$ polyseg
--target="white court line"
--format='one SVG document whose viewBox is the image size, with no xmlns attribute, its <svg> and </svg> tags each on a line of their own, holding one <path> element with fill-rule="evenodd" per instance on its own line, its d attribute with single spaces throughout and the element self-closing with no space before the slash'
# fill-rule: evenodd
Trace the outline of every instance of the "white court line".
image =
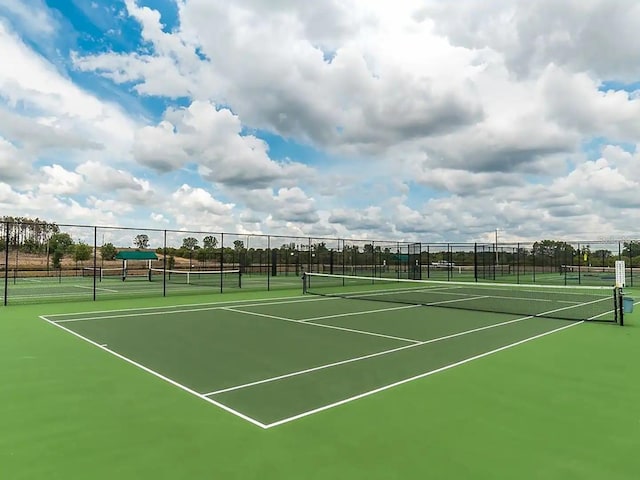
<svg viewBox="0 0 640 480">
<path fill-rule="evenodd" d="M 514 323 L 533 318 L 534 317 L 528 316 L 494 324 L 488 325 L 481 327 L 423 341 L 379 352 L 319 366 L 286 374 L 231 387 L 203 394 L 206 396 L 211 396 L 252 386 L 275 381 L 282 379 L 329 368 L 375 357 L 393 353 L 407 349 L 434 343 L 453 338 Z"/>
<path fill-rule="evenodd" d="M 294 295 L 296 296 L 274 297 L 270 297 L 258 299 L 247 299 L 220 301 L 208 302 L 192 304 L 183 304 L 162 306 L 146 307 L 136 307 L 120 309 L 100 310 L 71 313 L 51 314 L 46 317 L 53 317 L 75 315 L 84 315 L 102 313 L 125 312 L 131 312 L 153 310 L 160 310 L 191 307 L 216 306 L 228 304 L 244 304 L 248 302 L 267 302 L 274 301 L 273 304 L 280 303 L 295 303 L 301 301 L 300 299 L 305 298 L 309 301 L 315 300 L 316 301 L 326 299 L 323 297 L 317 297 L 309 298 L 302 295 Z M 281 298 L 285 302 L 278 302 Z M 289 299 L 299 299 L 291 301 Z M 259 306 L 264 303 L 258 303 Z"/>
<path fill-rule="evenodd" d="M 205 311 L 210 311 L 231 308 L 219 305 L 224 304 L 233 303 L 235 307 L 236 302 L 219 302 L 219 304 L 202 304 L 205 305 L 212 305 L 199 308 L 189 308 L 185 309 L 144 312 L 140 312 L 135 309 L 126 309 L 135 313 L 110 315 L 101 315 L 90 317 L 70 318 L 59 320 L 51 320 L 60 323 L 106 319 L 119 318 L 124 318 L 142 316 L 148 316 Z M 330 299 L 327 296 L 321 298 L 317 298 L 297 300 L 282 302 L 266 302 L 250 304 L 242 304 L 236 305 L 242 307 L 249 307 L 269 305 L 274 305 L 305 302 L 318 301 L 325 301 Z M 81 315 L 79 314 L 58 314 L 54 315 L 49 315 L 49 317 L 58 316 Z M 89 313 L 104 313 L 102 312 L 86 312 Z M 105 314 L 110 311 L 104 311 Z"/>
<path fill-rule="evenodd" d="M 326 410 L 369 396 L 395 387 L 410 382 L 465 364 L 502 351 L 525 343 L 575 326 L 585 322 L 580 321 L 518 341 L 472 357 L 430 371 L 383 386 L 333 403 L 286 418 L 280 420 L 266 425 L 264 428 L 272 428 Z"/>
<path fill-rule="evenodd" d="M 303 323 L 310 321 L 315 321 L 335 318 L 339 318 L 351 316 L 355 316 L 368 314 L 400 310 L 405 309 L 414 308 L 418 305 L 404 305 L 397 307 L 392 307 L 380 309 L 370 310 L 351 312 L 328 315 L 321 316 L 302 319 L 298 320 Z"/>
<path fill-rule="evenodd" d="M 491 298 L 488 296 L 472 296 L 474 297 L 469 297 L 450 300 L 445 301 L 431 302 L 430 302 L 424 305 L 431 306 L 436 306 L 444 304 L 463 302 L 468 301 L 481 299 L 486 298 Z"/>
<path fill-rule="evenodd" d="M 117 292 L 119 291 L 110 289 L 99 287 L 95 287 L 95 290 L 98 291 L 105 291 L 115 293 L 119 293 Z M 73 287 L 77 288 L 88 289 L 93 290 L 94 287 L 90 286 L 72 285 Z"/>
<path fill-rule="evenodd" d="M 104 344 L 100 344 L 56 322 L 50 320 L 44 316 L 40 316 L 41 319 L 103 350 L 126 362 L 139 368 L 144 371 L 153 375 L 160 379 L 177 387 L 226 411 L 264 429 L 267 426 L 263 423 L 231 408 L 225 405 L 200 394 L 192 389 L 173 380 L 129 358 L 110 349 Z"/>
<path fill-rule="evenodd" d="M 381 337 L 391 339 L 407 342 L 417 343 L 421 340 L 411 339 L 378 333 L 329 325 L 328 325 L 306 321 L 291 319 L 289 318 L 254 312 L 239 310 L 232 307 L 225 307 L 222 309 L 238 313 L 267 318 L 300 324 L 343 331 L 371 336 Z M 419 306 L 415 305 L 414 308 Z"/>
<path fill-rule="evenodd" d="M 57 293 L 41 293 L 29 295 L 17 294 L 9 297 L 18 301 L 23 300 L 46 298 L 52 297 L 55 298 L 78 298 L 82 300 L 88 300 L 89 298 L 88 293 L 80 292 L 61 292 Z M 15 303 L 15 305 L 22 304 L 20 303 Z M 62 314 L 65 315 L 73 315 L 71 314 Z"/>
</svg>

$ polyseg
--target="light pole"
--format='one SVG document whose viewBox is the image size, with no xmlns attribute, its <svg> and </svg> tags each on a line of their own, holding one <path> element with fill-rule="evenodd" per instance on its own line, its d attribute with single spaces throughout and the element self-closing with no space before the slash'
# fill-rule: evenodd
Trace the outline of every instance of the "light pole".
<svg viewBox="0 0 640 480">
<path fill-rule="evenodd" d="M 498 228 L 496 228 L 495 231 L 495 263 L 497 267 L 499 265 L 498 248 Z"/>
</svg>

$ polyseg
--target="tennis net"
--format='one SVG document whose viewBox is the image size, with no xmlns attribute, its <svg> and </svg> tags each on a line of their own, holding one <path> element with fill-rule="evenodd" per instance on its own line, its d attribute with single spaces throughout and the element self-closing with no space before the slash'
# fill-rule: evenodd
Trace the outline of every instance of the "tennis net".
<svg viewBox="0 0 640 480">
<path fill-rule="evenodd" d="M 158 268 L 150 268 L 148 274 L 149 281 L 163 282 L 166 277 L 166 283 L 199 286 L 213 286 L 218 287 L 222 285 L 229 287 L 241 287 L 241 277 L 240 270 L 216 270 L 212 271 L 186 270 L 166 270 Z"/>
<path fill-rule="evenodd" d="M 617 322 L 621 302 L 619 289 L 611 287 L 561 286 L 460 282 L 452 282 L 421 280 L 413 280 L 349 276 L 314 273 L 305 273 L 303 277 L 303 293 L 325 296 L 459 309 L 571 320 L 583 320 Z"/>
<path fill-rule="evenodd" d="M 122 279 L 125 275 L 125 270 L 120 267 L 113 268 L 95 267 L 82 267 L 82 277 L 96 277 L 101 281 L 106 278 L 115 278 Z"/>
</svg>

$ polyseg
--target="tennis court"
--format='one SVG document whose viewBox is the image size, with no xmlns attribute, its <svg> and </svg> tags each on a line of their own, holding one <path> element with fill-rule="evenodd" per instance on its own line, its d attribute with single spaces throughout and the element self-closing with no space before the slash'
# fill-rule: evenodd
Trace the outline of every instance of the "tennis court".
<svg viewBox="0 0 640 480">
<path fill-rule="evenodd" d="M 387 281 L 317 274 L 305 277 L 305 289 L 309 295 L 279 299 L 238 301 L 199 305 L 46 315 L 42 318 L 181 388 L 262 428 L 271 428 L 354 401 L 408 382 L 429 376 L 576 326 L 587 320 L 615 322 L 615 304 L 610 288 L 572 288 L 459 284 L 417 281 Z"/>
<path fill-rule="evenodd" d="M 127 275 L 123 281 L 123 269 L 100 269 L 95 271 L 95 280 L 93 269 L 83 269 L 83 275 L 71 276 L 50 276 L 10 278 L 7 283 L 9 304 L 39 303 L 43 301 L 67 301 L 90 300 L 94 298 L 94 290 L 96 299 L 125 298 L 147 296 L 212 294 L 237 291 L 240 287 L 244 290 L 262 290 L 287 289 L 299 287 L 300 277 L 295 275 L 276 277 L 243 274 L 241 278 L 239 270 L 211 271 L 167 271 L 166 277 L 161 270 L 154 269 L 135 275 Z"/>
</svg>

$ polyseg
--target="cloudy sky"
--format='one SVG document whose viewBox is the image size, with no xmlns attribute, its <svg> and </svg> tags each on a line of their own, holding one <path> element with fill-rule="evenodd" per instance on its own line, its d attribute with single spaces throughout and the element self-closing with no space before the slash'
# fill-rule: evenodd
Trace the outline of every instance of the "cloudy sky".
<svg viewBox="0 0 640 480">
<path fill-rule="evenodd" d="M 534 1 L 478 0 L 317 0 L 1 0 L 0 5 L 0 215 L 27 216 L 62 222 L 214 231 L 433 241 L 479 241 L 493 239 L 497 227 L 503 240 L 627 238 L 640 235 L 640 3 L 624 0 L 540 0 Z"/>
</svg>

